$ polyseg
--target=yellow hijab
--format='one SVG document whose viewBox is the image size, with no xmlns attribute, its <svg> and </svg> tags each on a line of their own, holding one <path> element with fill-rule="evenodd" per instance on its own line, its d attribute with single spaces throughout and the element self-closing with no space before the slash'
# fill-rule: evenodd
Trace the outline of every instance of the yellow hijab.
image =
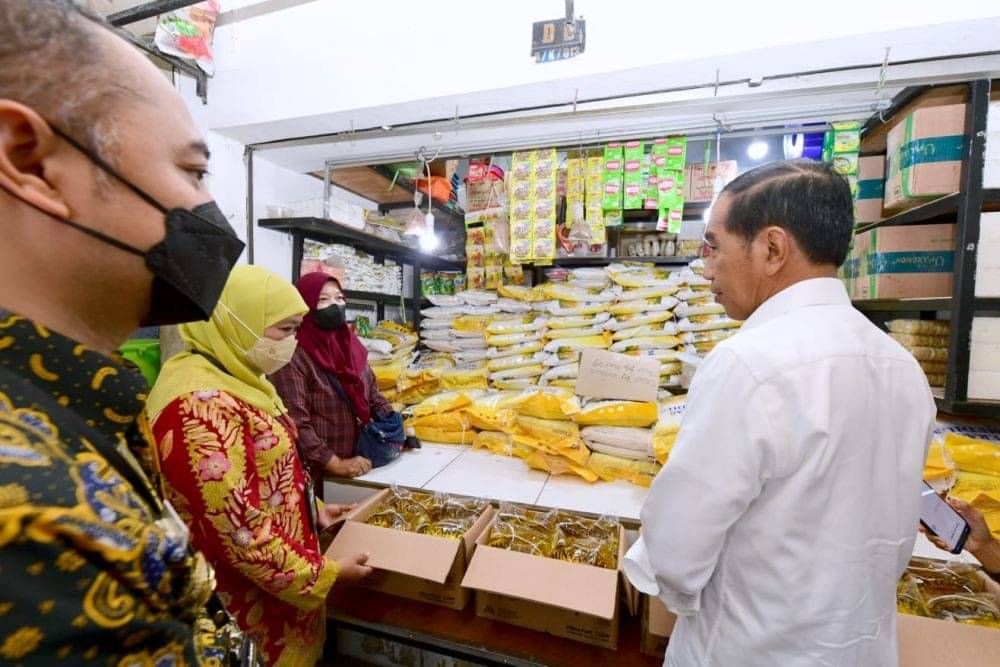
<svg viewBox="0 0 1000 667">
<path fill-rule="evenodd" d="M 169 360 L 163 367 L 147 401 L 147 411 L 154 420 L 165 407 L 178 397 L 192 392 L 214 390 L 224 391 L 274 416 L 285 414 L 285 407 L 273 385 L 248 360 L 245 351 L 250 349 L 266 329 L 290 317 L 307 313 L 308 309 L 298 291 L 279 275 L 261 267 L 242 265 L 232 271 L 210 320 L 180 325 L 179 330 L 187 349 Z"/>
</svg>

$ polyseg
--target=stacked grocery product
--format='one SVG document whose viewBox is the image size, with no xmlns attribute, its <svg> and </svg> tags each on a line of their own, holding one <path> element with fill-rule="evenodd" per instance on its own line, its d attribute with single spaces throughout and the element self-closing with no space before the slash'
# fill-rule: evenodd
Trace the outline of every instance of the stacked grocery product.
<svg viewBox="0 0 1000 667">
<path fill-rule="evenodd" d="M 453 295 L 465 291 L 467 286 L 467 276 L 458 271 L 422 271 L 420 275 L 422 295 L 426 297 L 435 296 Z"/>
<path fill-rule="evenodd" d="M 392 486 L 389 494 L 371 513 L 366 520 L 367 524 L 392 529 L 460 540 L 489 506 L 489 502 L 481 498 L 477 499 L 452 495 L 444 493 L 429 493 L 400 488 Z"/>
<path fill-rule="evenodd" d="M 690 264 L 691 271 L 685 279 L 685 287 L 676 295 L 680 302 L 675 311 L 678 320 L 677 327 L 684 352 L 704 356 L 721 342 L 735 334 L 743 323 L 725 316 L 725 308 L 716 302 L 710 288 L 710 282 L 700 275 L 704 267 L 703 260 L 696 260 Z"/>
<path fill-rule="evenodd" d="M 556 256 L 556 238 L 558 161 L 556 149 L 539 149 L 530 151 L 520 151 L 513 154 L 509 183 L 510 261 L 515 264 L 552 261 Z"/>
<path fill-rule="evenodd" d="M 948 496 L 968 503 L 981 512 L 988 527 L 994 536 L 1000 539 L 1000 431 L 983 426 L 949 425 L 939 428 L 931 442 L 924 470 L 924 479 L 939 492 L 947 491 Z"/>
<path fill-rule="evenodd" d="M 940 387 L 945 385 L 947 369 L 950 325 L 945 321 L 921 320 L 894 320 L 886 323 L 891 337 L 901 344 L 917 359 L 931 386 Z"/>
<path fill-rule="evenodd" d="M 368 352 L 368 361 L 374 373 L 378 388 L 391 403 L 397 400 L 397 384 L 405 368 L 407 368 L 414 357 L 418 338 L 409 329 L 396 323 L 387 321 L 379 323 L 377 327 L 363 332 L 360 339 Z"/>
<path fill-rule="evenodd" d="M 897 607 L 899 612 L 933 618 L 1000 629 L 1000 597 L 989 590 L 996 590 L 996 584 L 989 582 L 981 569 L 962 563 L 946 563 L 914 557 L 897 585 Z"/>
<path fill-rule="evenodd" d="M 302 267 L 303 274 L 315 271 L 325 271 L 327 266 L 342 270 L 344 290 L 366 291 L 392 295 L 401 294 L 402 282 L 402 271 L 400 266 L 393 262 L 377 263 L 372 257 L 346 245 L 338 244 L 323 244 L 308 240 L 304 243 Z"/>
<path fill-rule="evenodd" d="M 558 510 L 538 511 L 509 502 L 502 502 L 487 542 L 488 546 L 615 570 L 618 566 L 619 542 L 621 531 L 619 522 L 614 517 L 605 516 L 593 519 Z"/>
</svg>

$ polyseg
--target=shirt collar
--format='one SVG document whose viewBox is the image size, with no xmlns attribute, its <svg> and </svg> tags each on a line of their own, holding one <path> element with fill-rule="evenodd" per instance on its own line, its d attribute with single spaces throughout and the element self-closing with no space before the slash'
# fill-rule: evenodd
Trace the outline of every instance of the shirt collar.
<svg viewBox="0 0 1000 667">
<path fill-rule="evenodd" d="M 119 358 L 109 357 L 20 316 L 0 311 L 0 365 L 56 399 L 60 404 L 81 416 L 90 427 L 112 436 L 119 436 L 133 427 L 143 407 L 147 385 L 142 375 Z"/>
<path fill-rule="evenodd" d="M 750 329 L 797 309 L 813 306 L 830 305 L 851 305 L 843 283 L 838 278 L 815 278 L 800 281 L 789 286 L 777 293 L 761 304 L 745 322 L 742 329 Z"/>
</svg>

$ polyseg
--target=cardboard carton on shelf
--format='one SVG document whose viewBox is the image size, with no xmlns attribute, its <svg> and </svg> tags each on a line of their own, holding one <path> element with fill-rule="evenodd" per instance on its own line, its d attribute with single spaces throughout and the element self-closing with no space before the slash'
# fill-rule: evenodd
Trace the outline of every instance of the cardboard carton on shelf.
<svg viewBox="0 0 1000 667">
<path fill-rule="evenodd" d="M 965 122 L 966 108 L 964 103 L 919 109 L 905 116 L 890 130 L 887 140 L 887 176 L 884 206 L 889 210 L 910 208 L 930 199 L 959 191 L 963 147 L 965 143 Z"/>
<path fill-rule="evenodd" d="M 620 569 L 613 570 L 491 547 L 487 544 L 495 516 L 489 528 L 480 533 L 472 560 L 461 585 L 476 591 L 476 615 L 600 647 L 615 649 L 618 643 Z M 626 549 L 625 530 L 619 527 L 619 546 L 618 563 L 620 568 Z"/>
<path fill-rule="evenodd" d="M 932 224 L 877 228 L 854 237 L 855 249 L 860 260 L 853 298 L 860 300 L 923 298 L 946 298 L 952 295 L 954 260 L 955 224 Z"/>
<path fill-rule="evenodd" d="M 686 168 L 685 189 L 684 197 L 686 202 L 712 202 L 716 189 L 716 179 L 720 180 L 720 189 L 736 178 L 738 171 L 738 163 L 734 160 L 712 162 L 707 164 L 702 163 L 690 165 Z"/>
<path fill-rule="evenodd" d="M 877 222 L 883 219 L 883 210 L 885 175 L 885 159 L 883 155 L 859 157 L 859 174 L 858 178 L 859 192 L 855 205 L 855 224 L 863 224 Z"/>
<path fill-rule="evenodd" d="M 391 493 L 391 489 L 384 489 L 362 503 L 347 515 L 343 525 L 327 551 L 328 556 L 335 559 L 363 552 L 371 553 L 368 563 L 376 571 L 363 581 L 363 585 L 384 593 L 460 610 L 465 609 L 471 593 L 460 585 L 477 539 L 492 521 L 496 511 L 488 507 L 460 540 L 395 530 L 365 523 L 372 511 Z"/>
<path fill-rule="evenodd" d="M 641 629 L 640 652 L 651 657 L 662 658 L 665 653 L 668 641 L 677 620 L 676 616 L 668 610 L 658 598 L 643 594 L 641 605 Z"/>
</svg>

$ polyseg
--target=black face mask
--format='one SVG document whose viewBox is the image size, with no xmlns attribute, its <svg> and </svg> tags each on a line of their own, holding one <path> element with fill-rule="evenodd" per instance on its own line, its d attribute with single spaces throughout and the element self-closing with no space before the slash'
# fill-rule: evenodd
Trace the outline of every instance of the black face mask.
<svg viewBox="0 0 1000 667">
<path fill-rule="evenodd" d="M 119 249 L 144 258 L 147 267 L 154 275 L 150 309 L 142 325 L 149 326 L 207 320 L 211 315 L 231 271 L 243 250 L 244 244 L 236 235 L 214 200 L 189 210 L 181 208 L 169 209 L 119 174 L 102 159 L 85 148 L 74 139 L 50 124 L 53 131 L 104 171 L 112 175 L 150 205 L 165 214 L 165 237 L 146 252 L 74 221 L 57 217 L 22 199 L 26 203 L 59 222 Z"/>
<path fill-rule="evenodd" d="M 346 306 L 342 304 L 333 304 L 313 312 L 313 317 L 318 327 L 325 330 L 332 331 L 337 330 L 345 324 L 346 318 Z"/>
</svg>

